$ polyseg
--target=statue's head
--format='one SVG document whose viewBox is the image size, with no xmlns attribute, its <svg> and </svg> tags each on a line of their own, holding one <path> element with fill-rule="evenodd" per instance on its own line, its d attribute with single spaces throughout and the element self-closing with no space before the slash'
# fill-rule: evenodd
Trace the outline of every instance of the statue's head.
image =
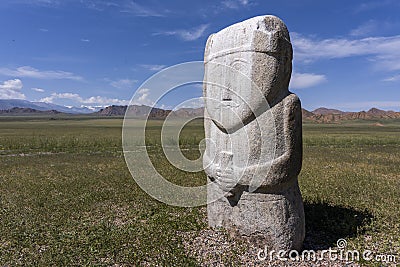
<svg viewBox="0 0 400 267">
<path fill-rule="evenodd" d="M 229 130 L 238 127 L 254 116 L 258 111 L 266 108 L 266 99 L 269 104 L 274 104 L 281 97 L 287 93 L 292 69 L 292 48 L 288 31 L 284 23 L 278 18 L 274 16 L 260 16 L 232 25 L 209 37 L 207 42 L 205 54 L 205 64 L 204 93 L 207 111 L 211 118 L 218 124 Z"/>
</svg>

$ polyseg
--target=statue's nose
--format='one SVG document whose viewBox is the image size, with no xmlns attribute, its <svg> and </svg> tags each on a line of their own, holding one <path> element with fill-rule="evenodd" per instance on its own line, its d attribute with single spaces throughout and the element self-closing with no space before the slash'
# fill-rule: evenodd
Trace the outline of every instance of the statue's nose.
<svg viewBox="0 0 400 267">
<path fill-rule="evenodd" d="M 224 101 L 232 101 L 232 98 L 230 89 L 226 88 L 223 88 L 221 91 L 221 100 Z"/>
</svg>

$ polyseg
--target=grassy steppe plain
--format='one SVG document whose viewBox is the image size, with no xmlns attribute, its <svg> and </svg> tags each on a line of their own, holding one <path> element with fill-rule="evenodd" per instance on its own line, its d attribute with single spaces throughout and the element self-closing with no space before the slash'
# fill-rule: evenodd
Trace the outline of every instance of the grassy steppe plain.
<svg viewBox="0 0 400 267">
<path fill-rule="evenodd" d="M 194 266 L 198 263 L 192 258 L 188 257 L 183 245 L 183 233 L 200 231 L 208 226 L 204 222 L 204 208 L 180 208 L 168 206 L 151 198 L 137 186 L 126 167 L 121 146 L 121 134 L 122 118 L 100 119 L 80 117 L 58 117 L 54 120 L 47 117 L 0 117 L 0 266 L 29 265 L 49 266 L 74 265 L 85 266 L 123 264 L 129 265 L 156 264 L 167 266 Z M 299 180 L 305 204 L 307 232 L 305 248 L 322 249 L 335 246 L 338 238 L 346 238 L 349 249 L 369 249 L 378 254 L 400 254 L 400 122 L 386 120 L 383 127 L 373 126 L 373 122 L 354 122 L 342 124 L 304 124 L 304 150 L 303 167 Z M 161 121 L 150 121 L 148 125 L 148 140 L 151 145 L 150 154 L 157 169 L 170 180 L 181 185 L 199 185 L 205 183 L 205 173 L 186 174 L 170 165 L 163 156 L 159 143 Z M 187 158 L 199 157 L 198 144 L 203 137 L 202 122 L 196 121 L 186 126 L 181 135 L 181 145 Z M 235 258 L 230 258 L 231 263 L 235 264 Z"/>
</svg>

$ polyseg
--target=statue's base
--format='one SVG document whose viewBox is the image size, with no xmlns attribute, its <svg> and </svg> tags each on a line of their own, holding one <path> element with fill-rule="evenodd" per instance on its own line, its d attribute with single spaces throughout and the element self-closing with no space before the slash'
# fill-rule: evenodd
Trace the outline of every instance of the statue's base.
<svg viewBox="0 0 400 267">
<path fill-rule="evenodd" d="M 209 204 L 207 208 L 208 216 L 208 222 L 211 227 L 222 227 L 226 229 L 230 235 L 247 239 L 252 243 L 260 247 L 266 247 L 276 250 L 301 250 L 305 234 L 305 221 L 303 204 L 297 180 L 290 186 L 273 193 L 266 189 L 260 188 L 255 192 L 251 193 L 245 190 L 236 190 L 233 196 L 220 198 L 220 199 Z M 214 193 L 221 194 L 216 186 L 209 185 L 208 193 L 211 198 Z"/>
</svg>

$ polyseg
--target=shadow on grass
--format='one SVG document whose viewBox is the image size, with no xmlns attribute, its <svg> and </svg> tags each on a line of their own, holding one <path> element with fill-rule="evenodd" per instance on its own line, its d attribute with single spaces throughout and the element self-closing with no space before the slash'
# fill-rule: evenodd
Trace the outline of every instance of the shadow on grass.
<svg viewBox="0 0 400 267">
<path fill-rule="evenodd" d="M 324 203 L 304 203 L 306 226 L 306 235 L 304 243 L 304 249 L 321 250 L 335 247 L 338 239 L 344 238 L 344 239 L 356 236 L 358 234 L 362 233 L 363 226 L 364 226 L 370 223 L 373 217 L 372 215 L 366 211 L 362 212 L 347 208 L 338 206 L 334 206 Z"/>
</svg>

